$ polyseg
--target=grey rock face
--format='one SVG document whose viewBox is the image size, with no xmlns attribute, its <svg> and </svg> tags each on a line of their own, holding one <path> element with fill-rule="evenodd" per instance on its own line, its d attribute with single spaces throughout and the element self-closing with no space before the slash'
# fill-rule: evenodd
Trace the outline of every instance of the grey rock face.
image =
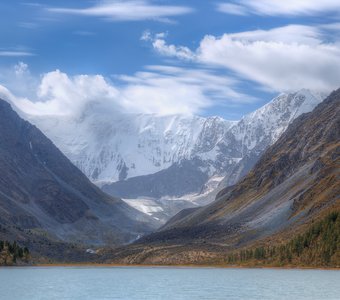
<svg viewBox="0 0 340 300">
<path fill-rule="evenodd" d="M 189 161 L 184 160 L 179 164 L 175 164 L 165 170 L 152 174 L 128 179 L 124 181 L 119 181 L 102 187 L 102 190 L 112 195 L 115 195 L 122 198 L 134 198 L 143 197 L 160 198 L 168 196 L 175 197 L 179 197 L 186 194 L 197 192 L 208 179 L 208 174 L 204 172 L 201 168 L 204 168 L 204 162 L 197 159 L 194 159 Z"/>
</svg>

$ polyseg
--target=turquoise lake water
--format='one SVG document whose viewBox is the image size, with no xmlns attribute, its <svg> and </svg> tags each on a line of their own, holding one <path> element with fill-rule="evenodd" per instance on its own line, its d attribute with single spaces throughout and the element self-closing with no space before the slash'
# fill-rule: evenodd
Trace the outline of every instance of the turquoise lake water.
<svg viewBox="0 0 340 300">
<path fill-rule="evenodd" d="M 130 300 L 155 299 L 165 300 L 170 299 L 180 300 L 185 299 L 286 299 L 294 300 L 299 299 L 340 299 L 340 271 L 312 270 L 245 269 L 191 268 L 112 267 L 27 267 L 23 268 L 0 268 L 0 300 L 18 300 L 75 299 L 79 300 L 96 299 L 126 299 Z"/>
</svg>

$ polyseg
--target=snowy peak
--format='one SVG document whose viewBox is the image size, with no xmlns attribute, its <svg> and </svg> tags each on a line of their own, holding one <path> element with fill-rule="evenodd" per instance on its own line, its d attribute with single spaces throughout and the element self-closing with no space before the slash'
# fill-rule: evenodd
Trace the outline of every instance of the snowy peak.
<svg viewBox="0 0 340 300">
<path fill-rule="evenodd" d="M 181 115 L 163 116 L 143 114 L 128 114 L 114 108 L 108 108 L 96 103 L 84 107 L 84 111 L 77 116 L 28 116 L 29 121 L 37 125 L 66 155 L 75 164 L 96 184 L 101 185 L 144 175 L 155 174 L 185 160 L 200 161 L 200 170 L 206 172 L 210 176 L 224 176 L 241 161 L 248 157 L 256 158 L 270 145 L 274 143 L 292 121 L 301 113 L 309 111 L 322 100 L 322 96 L 307 90 L 302 90 L 296 93 L 280 95 L 261 108 L 238 121 L 228 121 L 218 117 L 204 117 Z"/>
<path fill-rule="evenodd" d="M 99 184 L 121 180 L 132 177 L 156 173 L 184 159 L 189 159 L 195 151 L 203 151 L 203 148 L 212 147 L 222 138 L 223 134 L 233 123 L 217 117 L 207 118 L 180 115 L 168 116 L 122 114 L 122 113 L 111 114 L 94 111 L 91 115 L 87 110 L 87 114 L 82 114 L 81 118 L 76 118 L 57 116 L 47 118 L 32 116 L 28 118 L 44 131 L 69 158 L 93 181 Z M 208 138 L 204 132 L 209 132 Z M 220 128 L 215 132 L 214 128 Z"/>
<path fill-rule="evenodd" d="M 226 176 L 220 185 L 227 186 L 235 184 L 239 179 L 246 175 L 255 164 L 261 155 L 268 147 L 276 142 L 292 121 L 302 114 L 310 111 L 324 99 L 324 95 L 304 89 L 294 93 L 283 93 L 276 97 L 268 103 L 254 112 L 244 117 L 235 125 L 231 128 L 229 133 L 219 145 L 220 149 L 228 149 L 230 156 L 234 158 L 235 164 L 230 161 L 226 164 L 222 164 L 221 173 Z M 227 157 L 223 157 L 224 161 L 227 161 Z"/>
<path fill-rule="evenodd" d="M 308 90 L 300 90 L 299 92 L 293 93 L 283 93 L 256 111 L 242 118 L 232 129 L 233 134 L 235 135 L 236 139 L 242 139 L 243 145 L 247 150 L 252 149 L 258 145 L 266 139 L 270 139 L 270 143 L 274 143 L 294 119 L 303 113 L 311 111 L 315 106 L 321 102 L 323 98 L 320 94 L 314 93 Z"/>
</svg>

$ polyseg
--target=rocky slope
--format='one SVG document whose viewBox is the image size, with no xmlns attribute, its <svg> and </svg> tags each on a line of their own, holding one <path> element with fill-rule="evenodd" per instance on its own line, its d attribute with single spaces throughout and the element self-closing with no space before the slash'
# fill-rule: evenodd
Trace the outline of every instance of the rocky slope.
<svg viewBox="0 0 340 300">
<path fill-rule="evenodd" d="M 108 244 L 115 245 L 129 242 L 139 236 L 154 229 L 157 225 L 154 220 L 132 208 L 120 199 L 108 196 L 88 180 L 86 176 L 67 159 L 41 131 L 26 121 L 22 120 L 6 101 L 0 100 L 0 212 L 0 240 L 17 240 L 30 245 L 29 249 L 37 249 L 39 243 L 50 244 L 54 242 L 62 243 L 69 242 L 85 245 L 99 245 Z"/>
<path fill-rule="evenodd" d="M 124 254 L 118 251 L 113 254 L 115 261 L 142 263 L 181 263 L 206 262 L 212 259 L 222 259 L 228 251 L 251 245 L 255 243 L 278 243 L 282 240 L 287 240 L 299 232 L 309 224 L 325 215 L 330 211 L 340 211 L 340 89 L 333 93 L 310 113 L 304 114 L 294 121 L 273 146 L 267 150 L 249 174 L 236 185 L 223 189 L 217 196 L 216 201 L 205 207 L 186 210 L 176 216 L 158 232 L 141 239 L 135 245 L 124 250 Z"/>
</svg>

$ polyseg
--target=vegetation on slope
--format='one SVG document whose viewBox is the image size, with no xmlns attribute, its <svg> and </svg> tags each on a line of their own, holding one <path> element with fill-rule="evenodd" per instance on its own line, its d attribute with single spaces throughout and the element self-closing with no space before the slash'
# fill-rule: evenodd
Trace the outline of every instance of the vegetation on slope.
<svg viewBox="0 0 340 300">
<path fill-rule="evenodd" d="M 0 265 L 12 265 L 16 264 L 20 262 L 23 263 L 28 263 L 30 254 L 28 248 L 24 247 L 24 248 L 20 247 L 16 242 L 11 243 L 7 241 L 0 241 Z"/>
<path fill-rule="evenodd" d="M 228 255 L 227 260 L 228 264 L 254 265 L 293 266 L 329 267 L 335 267 L 340 266 L 340 211 L 335 211 L 326 216 L 325 218 L 310 226 L 310 228 L 305 232 L 296 236 L 284 244 L 245 249 Z"/>
</svg>

